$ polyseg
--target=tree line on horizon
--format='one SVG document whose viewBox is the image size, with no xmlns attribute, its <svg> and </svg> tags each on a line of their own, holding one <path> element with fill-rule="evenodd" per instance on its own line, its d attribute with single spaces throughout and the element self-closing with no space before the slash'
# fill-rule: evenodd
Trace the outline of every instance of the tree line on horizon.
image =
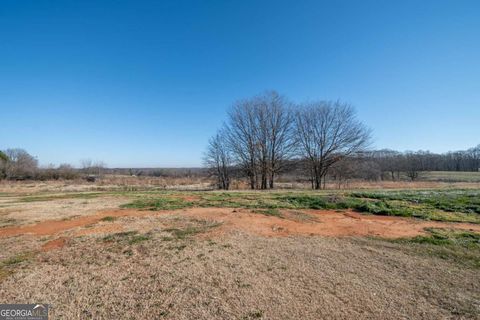
<svg viewBox="0 0 480 320">
<path fill-rule="evenodd" d="M 325 187 L 326 181 L 340 183 L 353 179 L 366 180 L 419 180 L 423 171 L 468 171 L 472 172 L 480 170 L 480 145 L 466 150 L 449 152 L 440 154 L 422 151 L 369 150 L 371 131 L 359 121 L 353 107 L 339 101 L 316 101 L 303 104 L 295 104 L 276 92 L 272 91 L 236 102 L 228 112 L 226 122 L 209 141 L 204 156 L 205 170 L 188 168 L 170 170 L 159 168 L 138 168 L 108 169 L 102 161 L 81 160 L 81 168 L 75 168 L 69 164 L 51 165 L 40 167 L 36 158 L 23 149 L 7 149 L 0 152 L 0 179 L 19 180 L 47 180 L 70 179 L 105 173 L 136 176 L 197 178 L 209 176 L 214 178 L 219 189 L 230 189 L 233 179 L 246 181 L 250 189 L 265 189 L 274 188 L 279 176 L 288 177 L 289 181 L 309 182 L 314 190 Z"/>
<path fill-rule="evenodd" d="M 412 181 L 418 179 L 421 171 L 478 171 L 480 167 L 480 146 L 463 151 L 435 154 L 427 151 L 401 152 L 390 150 L 369 151 L 371 136 L 371 130 L 358 120 L 354 107 L 339 101 L 317 101 L 300 104 L 295 104 L 276 92 L 271 91 L 235 103 L 228 112 L 226 122 L 209 141 L 204 156 L 204 164 L 215 178 L 219 189 L 229 189 L 233 179 L 247 179 L 250 189 L 263 189 L 274 188 L 276 177 L 281 174 L 295 175 L 300 178 L 307 177 L 313 189 L 325 188 L 327 178 L 337 181 L 353 178 L 371 180 L 383 179 L 400 180 L 402 173 Z"/>
</svg>

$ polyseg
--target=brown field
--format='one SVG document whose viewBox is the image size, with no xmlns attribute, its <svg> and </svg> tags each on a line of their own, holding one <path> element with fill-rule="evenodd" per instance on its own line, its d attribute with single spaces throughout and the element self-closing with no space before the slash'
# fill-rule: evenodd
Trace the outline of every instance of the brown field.
<svg viewBox="0 0 480 320">
<path fill-rule="evenodd" d="M 424 220 L 406 217 L 366 215 L 351 209 L 333 210 L 283 208 L 271 211 L 246 206 L 218 205 L 206 206 L 203 201 L 209 197 L 217 202 L 228 196 L 218 192 L 158 192 L 147 183 L 140 186 L 149 192 L 139 193 L 115 184 L 32 183 L 24 182 L 0 185 L 0 277 L 0 301 L 7 303 L 41 302 L 51 304 L 52 319 L 349 319 L 480 319 L 480 255 L 477 247 L 445 246 L 409 241 L 412 237 L 427 236 L 429 228 L 476 234 L 480 233 L 480 224 Z M 133 201 L 152 197 L 169 201 L 170 209 L 119 208 Z M 234 193 L 236 200 L 271 201 L 267 193 L 247 193 L 239 191 Z M 408 188 L 452 188 L 451 183 L 418 182 Z M 476 190 L 478 185 L 463 183 L 453 187 Z M 405 188 L 404 184 L 389 186 L 393 189 Z"/>
</svg>

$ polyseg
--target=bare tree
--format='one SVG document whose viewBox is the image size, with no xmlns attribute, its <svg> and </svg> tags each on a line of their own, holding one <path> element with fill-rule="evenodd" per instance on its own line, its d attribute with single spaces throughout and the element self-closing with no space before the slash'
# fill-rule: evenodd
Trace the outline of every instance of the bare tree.
<svg viewBox="0 0 480 320">
<path fill-rule="evenodd" d="M 81 162 L 82 171 L 87 174 L 94 175 L 101 175 L 106 165 L 103 161 L 96 161 L 94 162 L 90 159 L 82 159 Z"/>
<path fill-rule="evenodd" d="M 275 176 L 284 169 L 285 162 L 292 155 L 292 116 L 289 103 L 286 98 L 273 91 L 236 103 L 229 114 L 228 123 L 226 129 L 228 137 L 228 142 L 236 161 L 243 170 L 248 178 L 252 189 L 258 188 L 262 189 L 273 188 Z"/>
<path fill-rule="evenodd" d="M 411 179 L 411 181 L 413 181 L 417 180 L 420 176 L 420 172 L 425 169 L 422 166 L 422 155 L 424 155 L 420 152 L 406 152 L 403 158 L 404 165 L 404 170 L 407 177 Z"/>
<path fill-rule="evenodd" d="M 313 185 L 314 189 L 319 189 L 325 185 L 325 177 L 331 166 L 345 157 L 364 150 L 368 145 L 370 138 L 370 130 L 365 127 L 356 117 L 355 111 L 350 105 L 338 102 L 317 102 L 301 106 L 295 115 L 295 128 L 299 154 L 307 160 L 312 175 Z"/>
<path fill-rule="evenodd" d="M 93 163 L 91 159 L 82 159 L 81 162 L 81 168 L 84 173 L 90 173 L 89 171 L 92 166 L 92 162 Z"/>
<path fill-rule="evenodd" d="M 233 154 L 236 162 L 248 178 L 251 189 L 255 189 L 258 185 L 258 157 L 257 124 L 255 120 L 255 103 L 251 100 L 244 100 L 235 104 L 230 111 L 228 115 L 228 124 L 225 129 L 228 136 L 228 143 Z"/>
<path fill-rule="evenodd" d="M 101 161 L 98 161 L 94 162 L 91 168 L 92 173 L 98 176 L 102 175 L 106 166 L 107 166 L 105 162 Z"/>
<path fill-rule="evenodd" d="M 22 149 L 8 149 L 4 152 L 9 160 L 2 164 L 6 177 L 10 179 L 23 179 L 30 178 L 34 177 L 35 172 L 38 166 L 38 162 L 36 158 L 32 156 Z"/>
<path fill-rule="evenodd" d="M 274 188 L 275 175 L 279 174 L 284 170 L 286 163 L 292 156 L 293 149 L 294 145 L 292 131 L 293 118 L 289 101 L 285 97 L 280 95 L 276 91 L 265 93 L 260 99 L 259 114 L 264 114 L 259 126 L 263 132 L 260 136 L 265 138 L 261 140 L 265 145 L 267 162 L 266 165 L 269 176 L 269 187 Z"/>
<path fill-rule="evenodd" d="M 392 150 L 386 149 L 381 149 L 383 150 L 374 151 L 369 154 L 374 160 L 378 164 L 381 171 L 381 177 L 382 181 L 385 177 L 385 174 L 390 176 L 391 181 L 395 181 L 395 173 L 397 173 L 397 178 L 399 177 L 401 169 L 401 165 L 402 161 L 401 159 L 402 155 L 400 152 Z"/>
<path fill-rule="evenodd" d="M 351 158 L 346 158 L 339 161 L 332 165 L 331 169 L 331 173 L 333 177 L 337 184 L 338 189 L 341 189 L 342 185 L 343 184 L 347 185 L 350 179 L 354 178 L 356 173 L 357 165 Z"/>
<path fill-rule="evenodd" d="M 231 176 L 232 158 L 230 152 L 226 135 L 224 131 L 219 131 L 216 135 L 211 138 L 208 145 L 207 150 L 204 156 L 204 164 L 210 169 L 212 174 L 217 178 L 218 186 L 221 189 L 227 190 L 230 188 Z"/>
</svg>

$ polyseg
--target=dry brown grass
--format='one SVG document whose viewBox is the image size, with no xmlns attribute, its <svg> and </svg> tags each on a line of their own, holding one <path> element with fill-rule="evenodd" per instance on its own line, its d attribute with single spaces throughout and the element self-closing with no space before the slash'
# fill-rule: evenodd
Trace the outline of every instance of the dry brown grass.
<svg viewBox="0 0 480 320">
<path fill-rule="evenodd" d="M 187 178 L 181 177 L 177 178 L 171 177 L 146 177 L 142 176 L 138 177 L 123 175 L 102 175 L 94 184 L 83 179 L 69 180 L 33 181 L 10 181 L 0 180 L 0 198 L 9 194 L 22 195 L 36 193 L 73 192 L 104 191 L 143 190 L 149 189 L 170 190 L 200 190 L 211 189 L 212 180 L 205 178 Z"/>
<path fill-rule="evenodd" d="M 393 228 L 398 221 L 406 221 L 417 227 L 425 222 L 391 217 L 359 216 L 346 212 L 330 212 L 332 220 L 318 211 L 300 210 L 280 210 L 280 216 L 270 216 L 247 209 L 219 208 L 191 208 L 174 211 L 153 211 L 119 210 L 117 206 L 133 200 L 124 195 L 103 194 L 87 199 L 61 196 L 82 187 L 57 184 L 33 187 L 37 192 L 26 192 L 28 184 L 21 183 L 16 194 L 0 195 L 0 222 L 4 221 L 3 231 L 11 227 L 4 222 L 11 218 L 10 225 L 20 225 L 43 221 L 67 219 L 69 227 L 41 235 L 20 233 L 0 238 L 0 301 L 7 303 L 40 302 L 50 303 L 53 319 L 337 319 L 480 319 L 480 269 L 424 251 L 423 246 L 374 238 L 344 237 L 350 234 L 373 234 L 375 221 L 382 223 L 376 227 Z M 341 238 L 312 235 L 312 230 L 329 230 L 337 227 L 348 232 Z M 23 196 L 31 194 L 49 197 L 48 201 L 21 201 Z M 185 198 L 194 196 L 182 193 L 174 196 Z M 76 224 L 80 219 L 89 223 Z M 45 188 L 53 188 L 46 194 Z"/>
<path fill-rule="evenodd" d="M 63 249 L 38 254 L 32 261 L 22 264 L 17 271 L 3 281 L 0 287 L 0 299 L 7 302 L 20 301 L 45 301 L 52 304 L 52 318 L 77 319 L 141 319 L 148 318 L 161 319 L 255 319 L 392 319 L 407 318 L 412 319 L 477 318 L 479 310 L 480 275 L 477 270 L 461 268 L 446 261 L 411 254 L 400 245 L 376 240 L 305 237 L 267 238 L 237 232 L 222 238 L 206 239 L 193 235 L 181 239 L 174 237 L 167 227 L 147 235 L 146 239 L 132 244 L 122 236 L 106 241 L 104 236 L 91 236 L 74 239 Z M 178 219 L 176 227 L 198 226 L 198 222 L 189 221 L 184 225 Z"/>
<path fill-rule="evenodd" d="M 35 223 L 48 220 L 61 219 L 70 219 L 74 217 L 89 215 L 101 210 L 118 208 L 122 204 L 126 203 L 130 200 L 125 197 L 101 196 L 103 197 L 85 199 L 79 198 L 69 198 L 56 200 L 24 202 L 20 201 L 18 197 L 14 198 L 9 198 L 8 202 L 4 202 L 2 207 L 0 207 L 0 226 L 22 225 Z"/>
<path fill-rule="evenodd" d="M 0 181 L 0 205 L 2 200 L 5 196 L 12 195 L 23 195 L 41 193 L 49 193 L 111 191 L 117 191 L 148 190 L 152 189 L 159 190 L 212 190 L 215 181 L 205 178 L 141 177 L 114 175 L 105 175 L 94 183 L 89 183 L 82 179 L 63 181 L 64 180 L 52 181 L 18 181 L 14 182 L 10 181 Z M 433 181 L 352 181 L 341 185 L 340 189 L 433 189 L 454 188 L 468 189 L 473 188 L 480 188 L 480 182 L 455 182 Z M 279 189 L 310 189 L 310 185 L 305 183 L 279 182 L 275 185 Z M 249 190 L 248 184 L 244 181 L 234 181 L 232 184 L 232 190 Z M 339 189 L 339 184 L 333 183 L 327 183 L 326 188 L 332 190 Z"/>
</svg>

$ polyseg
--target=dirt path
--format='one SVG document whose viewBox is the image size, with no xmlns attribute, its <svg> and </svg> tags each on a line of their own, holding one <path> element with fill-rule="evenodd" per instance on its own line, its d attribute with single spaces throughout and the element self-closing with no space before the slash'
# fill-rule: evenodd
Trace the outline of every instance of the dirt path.
<svg viewBox="0 0 480 320">
<path fill-rule="evenodd" d="M 309 235 L 334 236 L 376 236 L 388 238 L 411 237 L 425 233 L 423 229 L 428 227 L 445 228 L 453 228 L 480 232 L 480 225 L 464 223 L 452 223 L 425 221 L 409 218 L 367 215 L 362 215 L 353 211 L 342 212 L 319 210 L 282 210 L 283 218 L 254 213 L 246 209 L 216 208 L 191 208 L 177 211 L 150 211 L 128 210 L 123 209 L 100 211 L 93 215 L 78 217 L 67 220 L 50 220 L 27 226 L 0 228 L 0 237 L 10 237 L 25 234 L 30 234 L 41 236 L 58 234 L 71 229 L 92 225 L 101 221 L 106 217 L 136 217 L 173 215 L 217 221 L 223 223 L 220 227 L 213 229 L 210 234 L 218 235 L 238 230 L 249 233 L 268 236 Z M 96 228 L 103 233 L 110 233 L 120 229 L 118 224 L 111 227 L 103 226 Z M 92 231 L 79 230 L 76 235 L 88 234 Z"/>
</svg>

